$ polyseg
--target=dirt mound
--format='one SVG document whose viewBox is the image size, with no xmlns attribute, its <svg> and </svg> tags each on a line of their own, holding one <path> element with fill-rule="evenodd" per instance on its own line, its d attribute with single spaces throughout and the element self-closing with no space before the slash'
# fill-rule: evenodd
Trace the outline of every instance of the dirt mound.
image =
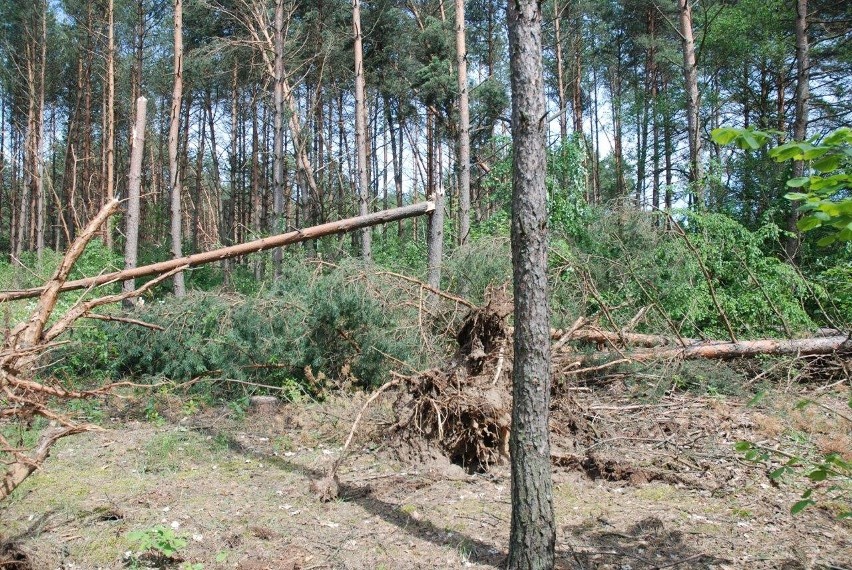
<svg viewBox="0 0 852 570">
<path fill-rule="evenodd" d="M 472 310 L 465 319 L 457 335 L 459 350 L 444 368 L 430 370 L 404 380 L 399 390 L 399 397 L 394 407 L 398 419 L 393 436 L 401 455 L 408 459 L 435 459 L 436 450 L 445 455 L 454 463 L 472 472 L 481 471 L 508 458 L 508 440 L 511 421 L 511 342 L 507 335 L 506 317 L 512 312 L 512 304 L 503 290 L 491 294 L 485 306 Z"/>
</svg>

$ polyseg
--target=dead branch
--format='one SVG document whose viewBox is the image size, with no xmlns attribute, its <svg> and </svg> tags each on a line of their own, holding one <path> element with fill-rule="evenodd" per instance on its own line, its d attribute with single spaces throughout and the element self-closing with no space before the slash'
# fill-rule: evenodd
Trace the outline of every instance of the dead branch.
<svg viewBox="0 0 852 570">
<path fill-rule="evenodd" d="M 88 313 L 83 316 L 87 318 L 110 322 L 118 322 L 140 326 L 154 330 L 161 331 L 166 330 L 162 326 L 131 318 L 93 313 Z"/>
<path fill-rule="evenodd" d="M 58 427 L 48 429 L 43 432 L 36 447 L 31 455 L 23 457 L 17 454 L 20 458 L 8 467 L 0 483 L 0 503 L 4 500 L 30 475 L 43 464 L 49 455 L 51 447 L 60 439 L 73 434 L 100 429 L 90 424 L 85 424 L 62 428 Z"/>
</svg>

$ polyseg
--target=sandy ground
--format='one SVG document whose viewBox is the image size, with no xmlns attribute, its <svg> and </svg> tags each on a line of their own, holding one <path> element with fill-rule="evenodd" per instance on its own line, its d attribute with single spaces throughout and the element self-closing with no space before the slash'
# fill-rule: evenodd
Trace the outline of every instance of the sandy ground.
<svg viewBox="0 0 852 570">
<path fill-rule="evenodd" d="M 361 395 L 317 404 L 288 404 L 275 414 L 236 415 L 224 409 L 199 410 L 173 399 L 161 403 L 162 419 L 153 422 L 139 419 L 139 409 L 108 410 L 101 431 L 61 441 L 45 466 L 0 507 L 0 532 L 6 540 L 6 557 L 28 559 L 3 568 L 80 569 L 146 567 L 152 556 L 138 557 L 128 533 L 161 525 L 186 541 L 172 561 L 158 561 L 171 568 L 323 569 L 501 568 L 506 557 L 511 506 L 508 466 L 496 466 L 486 473 L 472 474 L 440 460 L 407 464 L 396 459 L 382 435 L 389 407 L 380 404 L 370 412 L 353 454 L 341 469 L 341 498 L 322 504 L 309 491 L 310 482 L 322 476 L 337 456 L 353 419 L 365 398 Z M 552 426 L 554 450 L 554 501 L 557 525 L 557 569 L 613 568 L 622 570 L 660 568 L 852 568 L 852 524 L 835 517 L 849 498 L 825 500 L 793 517 L 789 511 L 806 486 L 803 477 L 790 477 L 776 485 L 767 475 L 770 467 L 745 461 L 732 447 L 740 438 L 800 453 L 827 451 L 852 452 L 849 422 L 818 407 L 792 410 L 801 394 L 776 394 L 749 408 L 744 399 L 678 394 L 648 404 L 620 394 L 610 386 L 605 391 L 580 390 L 555 405 Z M 824 405 L 844 410 L 849 389 L 839 386 L 817 394 Z M 826 483 L 816 491 L 823 498 Z"/>
</svg>

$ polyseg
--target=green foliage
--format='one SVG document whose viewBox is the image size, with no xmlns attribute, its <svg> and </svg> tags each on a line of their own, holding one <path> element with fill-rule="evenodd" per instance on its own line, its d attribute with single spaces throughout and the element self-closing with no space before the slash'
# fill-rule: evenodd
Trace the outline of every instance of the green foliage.
<svg viewBox="0 0 852 570">
<path fill-rule="evenodd" d="M 306 377 L 305 367 L 334 381 L 354 381 L 364 386 L 384 383 L 389 369 L 401 362 L 419 367 L 423 357 L 417 331 L 402 325 L 416 320 L 416 309 L 390 299 L 391 285 L 372 280 L 372 270 L 356 262 L 343 262 L 338 270 L 315 271 L 294 253 L 285 260 L 280 282 L 269 289 L 250 295 L 192 292 L 182 299 L 154 300 L 135 310 L 134 318 L 164 327 L 162 332 L 120 323 L 97 322 L 86 328 L 86 342 L 76 342 L 62 349 L 59 361 L 49 372 L 66 376 L 128 376 L 182 382 L 198 378 L 192 389 L 200 393 L 236 398 L 245 393 L 240 383 L 216 383 L 216 379 L 232 379 L 270 386 L 276 394 L 293 399 L 322 392 L 323 386 L 311 384 L 311 377 Z M 92 360 L 91 354 L 107 355 Z"/>
<path fill-rule="evenodd" d="M 485 293 L 488 288 L 500 286 L 511 282 L 512 276 L 510 243 L 507 237 L 475 236 L 469 243 L 450 252 L 443 265 L 443 281 L 447 284 L 445 288 L 450 291 L 463 296 L 474 303 L 479 304 L 485 302 Z"/>
<path fill-rule="evenodd" d="M 546 183 L 548 195 L 549 224 L 553 232 L 576 239 L 584 236 L 590 210 L 586 202 L 585 196 L 587 173 L 584 166 L 585 155 L 579 135 L 575 134 L 564 140 L 560 146 L 548 154 Z"/>
<path fill-rule="evenodd" d="M 845 460 L 839 453 L 830 453 L 814 458 L 810 458 L 773 449 L 746 441 L 738 441 L 733 448 L 744 456 L 744 460 L 767 465 L 771 470 L 767 476 L 776 483 L 788 477 L 794 477 L 805 482 L 807 486 L 798 501 L 791 506 L 790 512 L 794 515 L 813 505 L 830 503 L 842 505 L 837 515 L 839 519 L 852 518 L 852 462 Z"/>
<path fill-rule="evenodd" d="M 784 195 L 789 200 L 801 203 L 798 210 L 802 215 L 796 226 L 804 233 L 821 227 L 829 228 L 828 232 L 816 242 L 823 247 L 839 241 L 852 241 L 852 128 L 842 127 L 822 138 L 814 137 L 807 141 L 793 141 L 778 146 L 769 150 L 769 156 L 778 162 L 805 161 L 813 171 L 812 175 L 793 178 L 786 182 L 787 187 L 795 190 Z M 767 144 L 775 133 L 746 129 L 724 127 L 713 130 L 712 135 L 715 142 L 724 145 L 734 143 L 743 149 L 756 150 Z"/>
<path fill-rule="evenodd" d="M 172 558 L 182 549 L 187 545 L 187 540 L 183 536 L 177 535 L 173 529 L 160 525 L 148 529 L 135 531 L 130 532 L 127 537 L 139 554 L 152 554 L 159 557 L 168 558 Z"/>
<path fill-rule="evenodd" d="M 793 268 L 763 251 L 778 237 L 779 229 L 770 224 L 753 233 L 726 215 L 683 212 L 675 214 L 690 243 L 678 232 L 665 230 L 666 219 L 639 212 L 595 210 L 584 233 L 577 239 L 555 239 L 552 250 L 553 282 L 553 306 L 560 324 L 570 323 L 579 315 L 607 317 L 605 311 L 616 321 L 616 328 L 630 321 L 642 306 L 650 308 L 638 329 L 671 335 L 673 325 L 685 337 L 725 338 L 727 334 L 724 322 L 712 298 L 710 286 L 737 334 L 746 337 L 780 336 L 813 328 L 814 324 L 805 307 L 813 289 Z M 596 296 L 587 293 L 593 284 L 597 291 Z M 710 285 L 704 275 L 702 264 L 710 276 Z"/>
</svg>

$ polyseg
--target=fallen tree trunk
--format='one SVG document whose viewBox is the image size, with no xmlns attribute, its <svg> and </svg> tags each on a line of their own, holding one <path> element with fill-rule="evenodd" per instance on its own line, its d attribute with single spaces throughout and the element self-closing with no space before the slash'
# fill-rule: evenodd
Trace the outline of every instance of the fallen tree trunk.
<svg viewBox="0 0 852 570">
<path fill-rule="evenodd" d="M 688 346 L 701 342 L 694 339 L 678 339 L 657 335 L 634 333 L 618 333 L 592 328 L 582 328 L 572 332 L 570 340 L 575 341 L 582 341 L 593 342 L 599 344 L 634 345 L 649 348 L 668 346 Z"/>
<path fill-rule="evenodd" d="M 803 356 L 829 354 L 845 349 L 852 349 L 849 336 L 838 336 L 786 340 L 774 339 L 768 339 L 732 342 L 720 342 L 716 341 L 695 343 L 682 348 L 660 348 L 636 351 L 623 355 L 631 360 L 639 362 L 657 359 L 679 358 L 686 359 L 729 359 L 762 355 L 799 355 Z"/>
<path fill-rule="evenodd" d="M 321 237 L 360 229 L 430 213 L 435 209 L 434 202 L 429 201 L 328 223 L 231 246 L 139 267 L 66 282 L 58 290 L 62 292 L 92 287 L 120 281 L 164 273 L 183 267 L 192 267 L 275 248 Z M 37 297 L 45 290 L 45 286 L 31 289 L 18 291 L 9 291 L 0 293 L 0 302 Z"/>
</svg>

